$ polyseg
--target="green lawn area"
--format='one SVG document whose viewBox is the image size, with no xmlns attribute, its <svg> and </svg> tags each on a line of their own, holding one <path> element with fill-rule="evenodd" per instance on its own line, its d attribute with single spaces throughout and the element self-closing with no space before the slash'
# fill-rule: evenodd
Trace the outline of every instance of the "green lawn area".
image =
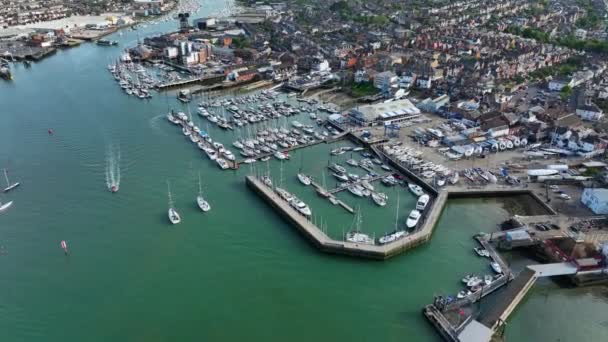
<svg viewBox="0 0 608 342">
<path fill-rule="evenodd" d="M 374 87 L 373 83 L 369 82 L 361 82 L 363 83 L 353 84 L 351 87 L 350 91 L 352 96 L 356 98 L 368 96 L 373 95 L 378 93 L 379 91 L 378 89 Z"/>
</svg>

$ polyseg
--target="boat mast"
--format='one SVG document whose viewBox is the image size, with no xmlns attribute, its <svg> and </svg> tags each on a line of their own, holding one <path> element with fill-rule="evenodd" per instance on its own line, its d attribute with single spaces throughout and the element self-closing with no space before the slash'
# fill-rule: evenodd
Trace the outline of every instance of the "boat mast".
<svg viewBox="0 0 608 342">
<path fill-rule="evenodd" d="M 201 182 L 200 171 L 198 174 L 198 178 L 199 192 L 199 196 L 202 196 L 202 189 Z"/>
<path fill-rule="evenodd" d="M 8 179 L 7 170 L 5 169 L 3 169 L 3 171 L 7 185 L 8 186 L 10 186 L 9 177 Z"/>
<path fill-rule="evenodd" d="M 396 211 L 395 226 L 395 233 L 398 229 L 398 221 L 399 205 L 399 201 L 400 197 L 398 192 L 397 205 Z"/>
<path fill-rule="evenodd" d="M 172 208 L 173 206 L 173 202 L 170 190 L 170 185 L 168 180 L 167 183 L 168 191 L 169 207 Z"/>
</svg>

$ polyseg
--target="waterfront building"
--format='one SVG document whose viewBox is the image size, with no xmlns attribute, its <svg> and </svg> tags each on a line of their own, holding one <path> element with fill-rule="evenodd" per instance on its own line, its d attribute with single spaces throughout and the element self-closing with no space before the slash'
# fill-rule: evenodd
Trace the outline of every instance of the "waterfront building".
<svg viewBox="0 0 608 342">
<path fill-rule="evenodd" d="M 407 99 L 403 99 L 399 100 L 388 102 L 362 106 L 354 108 L 348 114 L 350 120 L 356 124 L 363 126 L 369 126 L 385 124 L 397 123 L 411 120 L 420 116 L 421 111 Z"/>
</svg>

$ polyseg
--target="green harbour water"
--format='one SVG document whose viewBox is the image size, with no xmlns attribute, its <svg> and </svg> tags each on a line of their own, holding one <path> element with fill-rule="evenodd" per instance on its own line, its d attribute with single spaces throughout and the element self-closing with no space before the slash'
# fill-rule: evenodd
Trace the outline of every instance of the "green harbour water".
<svg viewBox="0 0 608 342">
<path fill-rule="evenodd" d="M 444 210 L 431 242 L 385 263 L 321 254 L 244 185 L 244 178 L 251 170 L 247 165 L 236 171 L 222 171 L 164 118 L 168 107 L 184 110 L 172 94 L 143 101 L 125 95 L 105 67 L 122 49 L 85 44 L 77 48 L 61 51 L 27 69 L 22 66 L 13 67 L 14 82 L 0 82 L 0 168 L 8 168 L 13 179 L 23 185 L 9 194 L 0 194 L 0 201 L 15 201 L 11 209 L 0 215 L 0 341 L 441 341 L 420 310 L 433 300 L 433 294 L 456 294 L 463 274 L 490 272 L 487 262 L 472 253 L 474 233 L 496 229 L 498 223 L 510 216 L 502 199 L 452 199 Z M 608 291 L 604 289 L 569 289 L 543 279 L 512 318 L 507 331 L 510 341 L 587 341 L 608 339 Z M 319 180 L 324 171 L 328 187 L 336 183 L 326 168 L 331 150 L 343 142 L 293 152 L 290 162 L 270 161 L 269 168 L 275 182 L 282 177 L 283 185 L 309 203 L 317 219 L 327 224 L 329 235 L 337 239 L 351 226 L 354 216 L 318 197 L 313 190 L 298 183 L 294 174 L 301 168 Z M 367 199 L 357 199 L 347 192 L 337 196 L 363 212 L 363 231 L 378 236 L 394 228 L 397 196 L 399 200 L 399 222 L 401 226 L 416 201 L 405 188 L 385 188 L 390 203 L 381 209 Z M 106 187 L 105 178 L 108 151 L 120 152 L 121 191 L 113 196 Z M 171 22 L 111 36 L 124 46 L 145 35 L 174 29 L 175 23 Z M 182 224 L 172 227 L 167 220 L 167 192 L 166 181 L 170 181 L 175 205 L 182 217 Z M 195 205 L 198 172 L 213 211 L 203 214 Z M 229 147 L 237 133 L 227 133 L 211 126 L 210 135 Z M 221 8 L 223 1 L 206 1 L 200 17 Z M 66 239 L 71 254 L 65 256 L 58 243 Z M 256 163 L 256 170 L 265 173 L 266 164 Z M 334 159 L 343 163 L 348 153 Z M 304 115 L 296 120 L 308 122 Z"/>
</svg>

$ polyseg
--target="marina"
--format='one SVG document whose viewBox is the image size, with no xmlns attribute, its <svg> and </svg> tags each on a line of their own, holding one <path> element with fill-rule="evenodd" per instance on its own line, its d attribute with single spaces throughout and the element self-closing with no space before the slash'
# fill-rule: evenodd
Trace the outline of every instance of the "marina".
<svg viewBox="0 0 608 342">
<path fill-rule="evenodd" d="M 330 109 L 344 116 L 347 110 L 309 91 L 311 98 L 275 88 L 280 84 L 252 83 L 238 91 L 202 91 L 197 81 L 180 102 L 177 96 L 183 86 L 163 86 L 192 80 L 176 68 L 146 63 L 114 63 L 134 41 L 160 31 L 175 30 L 175 20 L 152 22 L 106 37 L 121 47 L 91 44 L 63 51 L 28 69 L 22 63 L 10 65 L 16 82 L 0 83 L 0 99 L 6 109 L 0 137 L 2 168 L 0 263 L 10 276 L 4 280 L 1 319 L 7 340 L 34 341 L 145 339 L 192 341 L 203 337 L 229 341 L 358 340 L 473 341 L 481 334 L 518 341 L 601 340 L 605 334 L 603 290 L 576 290 L 559 284 L 566 277 L 588 285 L 602 280 L 590 257 L 578 261 L 569 244 L 604 233 L 588 221 L 602 221 L 602 215 L 571 219 L 556 206 L 557 188 L 549 188 L 550 204 L 543 188 L 526 183 L 525 167 L 516 180 L 513 166 L 507 179 L 497 167 L 466 146 L 462 151 L 461 164 L 433 159 L 427 148 L 410 148 L 385 134 L 364 135 L 367 129 L 329 122 Z M 521 257 L 519 250 L 557 257 L 537 265 Z M 224 5 L 214 0 L 202 3 L 202 18 Z M 552 157 L 556 150 L 533 148 L 529 151 Z M 580 202 L 566 184 L 558 184 L 576 203 Z M 506 146 L 508 138 L 500 138 L 505 147 L 497 156 L 518 150 Z M 275 322 L 270 333 L 259 324 L 263 320 Z M 561 315 L 565 307 L 579 315 Z M 109 73 L 108 63 L 121 71 Z M 240 329 L 233 329 L 237 312 Z M 438 293 L 450 294 L 434 302 Z M 513 226 L 498 226 L 508 219 Z"/>
</svg>

